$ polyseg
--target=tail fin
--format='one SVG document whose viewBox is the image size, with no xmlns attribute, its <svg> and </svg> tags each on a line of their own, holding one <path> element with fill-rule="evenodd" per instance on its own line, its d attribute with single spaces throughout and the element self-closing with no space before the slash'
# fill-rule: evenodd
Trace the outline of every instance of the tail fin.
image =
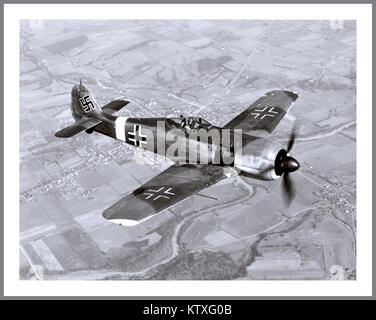
<svg viewBox="0 0 376 320">
<path fill-rule="evenodd" d="M 103 122 L 103 111 L 106 113 L 111 115 L 123 108 L 123 107 L 129 103 L 128 101 L 120 100 L 115 100 L 109 103 L 102 108 L 97 104 L 94 98 L 88 89 L 83 84 L 81 79 L 80 83 L 73 86 L 71 94 L 71 112 L 76 122 L 56 133 L 55 136 L 61 138 L 69 138 L 85 130 L 87 133 L 91 133 L 97 125 Z"/>
<path fill-rule="evenodd" d="M 102 112 L 101 109 L 96 102 L 93 96 L 90 92 L 87 87 L 82 84 L 82 80 L 81 79 L 79 85 L 75 85 L 72 89 L 71 98 L 71 109 L 73 117 L 77 121 L 82 118 L 82 117 L 100 113 Z"/>
</svg>

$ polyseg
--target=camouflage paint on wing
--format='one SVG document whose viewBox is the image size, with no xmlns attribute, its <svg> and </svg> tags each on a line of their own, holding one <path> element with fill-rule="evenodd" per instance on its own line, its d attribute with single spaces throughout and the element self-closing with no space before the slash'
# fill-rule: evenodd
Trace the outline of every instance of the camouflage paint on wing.
<svg viewBox="0 0 376 320">
<path fill-rule="evenodd" d="M 294 103 L 298 97 L 296 93 L 288 91 L 277 90 L 279 91 L 272 91 L 267 93 L 251 105 L 244 111 L 237 116 L 224 126 L 224 128 L 241 129 L 246 132 L 253 130 L 264 130 L 271 133 L 275 128 Z"/>
<path fill-rule="evenodd" d="M 119 224 L 123 221 L 129 221 L 123 224 L 131 225 L 146 219 L 151 216 L 173 205 L 227 177 L 223 174 L 223 167 L 219 166 L 197 165 L 193 165 L 187 164 L 183 165 L 175 164 L 164 171 L 131 193 L 120 200 L 102 213 L 103 217 L 110 220 L 119 220 Z"/>
</svg>

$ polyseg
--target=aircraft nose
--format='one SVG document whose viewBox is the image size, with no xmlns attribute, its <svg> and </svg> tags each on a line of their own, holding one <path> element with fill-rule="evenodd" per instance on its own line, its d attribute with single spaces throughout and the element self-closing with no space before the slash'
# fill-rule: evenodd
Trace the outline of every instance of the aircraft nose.
<svg viewBox="0 0 376 320">
<path fill-rule="evenodd" d="M 293 172 L 299 169 L 300 168 L 300 164 L 299 163 L 296 159 L 291 157 L 287 157 L 284 161 L 283 165 L 285 169 L 285 171 L 289 172 Z"/>
</svg>

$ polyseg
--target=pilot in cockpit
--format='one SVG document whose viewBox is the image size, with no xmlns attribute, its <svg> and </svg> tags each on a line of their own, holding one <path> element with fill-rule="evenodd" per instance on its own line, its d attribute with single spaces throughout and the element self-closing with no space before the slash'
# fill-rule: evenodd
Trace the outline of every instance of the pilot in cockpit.
<svg viewBox="0 0 376 320">
<path fill-rule="evenodd" d="M 187 118 L 182 115 L 180 117 L 180 123 L 181 127 L 185 132 L 186 134 L 190 134 L 193 129 L 196 129 L 197 125 L 197 124 L 194 118 L 193 117 L 189 117 Z"/>
<path fill-rule="evenodd" d="M 184 130 L 187 135 L 189 135 L 191 131 L 191 129 L 189 123 L 189 117 L 188 119 L 182 115 L 180 115 L 180 125 L 183 130 Z"/>
<path fill-rule="evenodd" d="M 184 131 L 188 134 L 190 134 L 192 130 L 196 130 L 200 128 L 203 128 L 211 126 L 210 125 L 208 122 L 200 118 L 196 117 L 189 117 L 187 118 L 182 115 L 180 115 L 180 124 Z"/>
<path fill-rule="evenodd" d="M 187 121 L 185 117 L 182 115 L 180 115 L 180 126 L 183 128 L 185 128 L 186 124 L 187 126 Z"/>
</svg>

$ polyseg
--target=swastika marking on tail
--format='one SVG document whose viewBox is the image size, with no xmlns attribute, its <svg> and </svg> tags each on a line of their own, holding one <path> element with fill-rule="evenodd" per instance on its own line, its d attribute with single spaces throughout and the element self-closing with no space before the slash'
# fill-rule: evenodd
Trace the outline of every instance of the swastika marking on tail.
<svg viewBox="0 0 376 320">
<path fill-rule="evenodd" d="M 87 113 L 94 109 L 95 107 L 89 95 L 87 95 L 82 98 L 79 98 L 80 103 L 83 108 L 84 108 L 84 112 Z"/>
</svg>

